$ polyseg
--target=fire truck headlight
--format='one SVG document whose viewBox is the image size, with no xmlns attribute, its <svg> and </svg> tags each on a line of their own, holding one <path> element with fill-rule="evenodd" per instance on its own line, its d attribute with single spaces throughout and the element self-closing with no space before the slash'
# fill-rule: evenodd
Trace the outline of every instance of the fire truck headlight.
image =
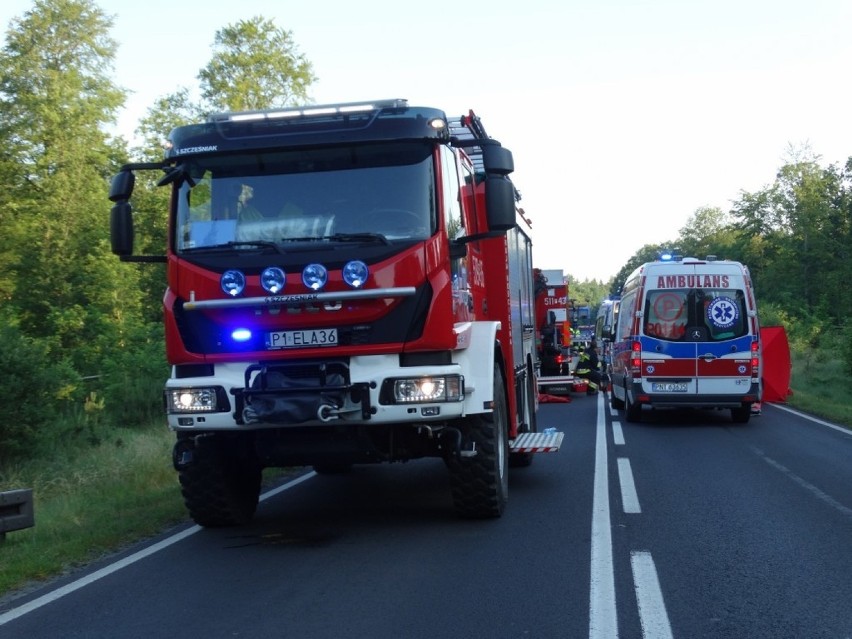
<svg viewBox="0 0 852 639">
<path fill-rule="evenodd" d="M 353 260 L 344 265 L 342 274 L 344 280 L 350 287 L 358 289 L 364 286 L 369 275 L 369 270 L 366 264 L 359 260 Z"/>
<path fill-rule="evenodd" d="M 192 413 L 213 412 L 217 412 L 217 393 L 215 387 L 200 387 L 198 388 L 166 389 L 165 394 L 166 398 L 167 410 L 170 413 Z"/>
<path fill-rule="evenodd" d="M 260 278 L 262 287 L 268 292 L 274 295 L 282 291 L 285 285 L 286 277 L 285 273 L 281 268 L 275 267 L 269 267 L 264 269 Z"/>
<path fill-rule="evenodd" d="M 220 279 L 220 284 L 223 291 L 230 296 L 235 297 L 241 294 L 245 288 L 246 280 L 244 275 L 241 271 L 235 270 L 227 270 L 222 275 Z"/>
<path fill-rule="evenodd" d="M 303 269 L 302 278 L 304 285 L 312 290 L 320 290 L 326 285 L 328 278 L 328 273 L 326 268 L 322 264 L 312 263 L 314 264 L 309 264 Z"/>
<path fill-rule="evenodd" d="M 393 399 L 395 403 L 453 402 L 463 401 L 464 397 L 462 377 L 457 375 L 433 377 L 406 378 L 393 380 Z"/>
</svg>

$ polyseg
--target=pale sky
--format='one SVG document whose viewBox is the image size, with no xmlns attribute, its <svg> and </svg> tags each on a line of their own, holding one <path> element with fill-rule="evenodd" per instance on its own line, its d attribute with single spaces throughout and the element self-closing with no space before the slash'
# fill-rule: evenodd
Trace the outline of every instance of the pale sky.
<svg viewBox="0 0 852 639">
<path fill-rule="evenodd" d="M 579 278 L 609 280 L 642 245 L 672 240 L 700 206 L 728 208 L 744 191 L 753 192 L 771 183 L 793 147 L 808 145 L 824 165 L 844 163 L 852 154 L 852 2 L 846 0 L 550 0 L 407 3 L 398 0 L 302 2 L 275 0 L 207 0 L 199 4 L 165 0 L 101 0 L 95 3 L 116 20 L 111 36 L 120 43 L 113 78 L 131 93 L 118 127 L 128 139 L 153 101 L 182 87 L 195 88 L 197 72 L 208 62 L 215 31 L 255 15 L 272 19 L 278 27 L 291 31 L 298 49 L 311 63 L 318 79 L 309 92 L 317 104 L 403 97 L 415 105 L 442 108 L 451 116 L 475 110 L 489 134 L 514 152 L 516 170 L 512 178 L 523 197 L 522 206 L 532 220 L 536 267 L 562 270 Z M 0 19 L 4 37 L 10 20 L 35 6 L 32 0 L 1 0 Z"/>
</svg>

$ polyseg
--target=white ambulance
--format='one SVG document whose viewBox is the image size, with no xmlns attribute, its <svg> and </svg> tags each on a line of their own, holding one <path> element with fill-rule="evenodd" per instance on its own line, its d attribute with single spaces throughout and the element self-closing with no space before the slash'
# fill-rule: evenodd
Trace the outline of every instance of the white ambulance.
<svg viewBox="0 0 852 639">
<path fill-rule="evenodd" d="M 714 255 L 706 259 L 676 258 L 647 263 L 636 269 L 627 279 L 623 287 L 619 315 L 612 332 L 612 390 L 610 399 L 613 409 L 625 410 L 627 422 L 640 421 L 644 408 L 705 408 L 730 409 L 733 420 L 740 423 L 749 422 L 752 404 L 760 400 L 761 360 L 758 319 L 751 279 L 747 267 L 739 262 L 716 260 Z"/>
</svg>

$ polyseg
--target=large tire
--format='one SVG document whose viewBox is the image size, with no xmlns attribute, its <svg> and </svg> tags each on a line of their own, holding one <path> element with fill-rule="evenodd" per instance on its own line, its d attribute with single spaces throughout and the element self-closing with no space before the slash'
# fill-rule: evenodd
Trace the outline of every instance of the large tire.
<svg viewBox="0 0 852 639">
<path fill-rule="evenodd" d="M 494 412 L 472 415 L 466 419 L 465 434 L 475 445 L 476 455 L 472 457 L 453 457 L 446 460 L 450 472 L 452 494 L 456 511 L 461 516 L 471 518 L 492 518 L 501 516 L 508 499 L 508 413 L 502 375 L 498 366 L 494 368 Z"/>
<path fill-rule="evenodd" d="M 239 446 L 228 446 L 233 442 L 220 442 L 215 437 L 199 438 L 192 451 L 192 461 L 179 469 L 179 479 L 184 502 L 192 518 L 197 524 L 207 527 L 220 527 L 247 524 L 253 517 L 258 503 L 261 485 L 262 469 L 250 456 L 241 453 Z"/>
<path fill-rule="evenodd" d="M 527 425 L 527 430 L 524 432 L 538 432 L 535 404 L 536 383 L 532 371 L 527 369 L 526 398 L 526 404 L 524 408 L 524 421 Z M 533 462 L 535 455 L 534 453 L 510 453 L 509 462 L 510 467 L 529 467 Z"/>
</svg>

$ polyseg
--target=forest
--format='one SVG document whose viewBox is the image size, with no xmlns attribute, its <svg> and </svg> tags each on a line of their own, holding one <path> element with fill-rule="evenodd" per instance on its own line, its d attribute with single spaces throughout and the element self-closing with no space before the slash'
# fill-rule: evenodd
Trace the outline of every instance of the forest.
<svg viewBox="0 0 852 639">
<path fill-rule="evenodd" d="M 197 73 L 201 98 L 193 101 L 190 89 L 180 86 L 151 105 L 136 132 L 136 146 L 111 131 L 128 94 L 110 75 L 117 45 L 110 35 L 112 21 L 90 0 L 41 0 L 9 25 L 0 55 L 0 291 L 0 374 L 10 395 L 0 405 L 0 463 L 51 453 L 71 441 L 98 444 L 106 427 L 140 428 L 162 423 L 162 385 L 169 372 L 164 357 L 161 305 L 165 278 L 162 265 L 122 263 L 111 253 L 108 232 L 108 181 L 124 162 L 161 159 L 160 141 L 173 126 L 199 120 L 211 111 L 253 109 L 307 103 L 314 76 L 311 63 L 300 53 L 291 33 L 260 17 L 244 20 L 217 31 L 209 63 Z M 606 293 L 616 293 L 630 270 L 665 249 L 700 258 L 710 254 L 747 263 L 754 278 L 763 325 L 784 325 L 796 350 L 830 349 L 843 363 L 841 374 L 852 378 L 852 297 L 843 293 L 852 275 L 850 220 L 852 209 L 852 159 L 844 166 L 824 165 L 808 149 L 793 151 L 770 185 L 755 193 L 743 192 L 730 209 L 698 208 L 676 238 L 660 238 L 659 244 L 639 247 L 611 283 L 575 282 L 572 294 L 596 304 Z M 161 253 L 165 244 L 167 193 L 150 182 L 137 183 L 134 205 L 137 253 Z"/>
</svg>

